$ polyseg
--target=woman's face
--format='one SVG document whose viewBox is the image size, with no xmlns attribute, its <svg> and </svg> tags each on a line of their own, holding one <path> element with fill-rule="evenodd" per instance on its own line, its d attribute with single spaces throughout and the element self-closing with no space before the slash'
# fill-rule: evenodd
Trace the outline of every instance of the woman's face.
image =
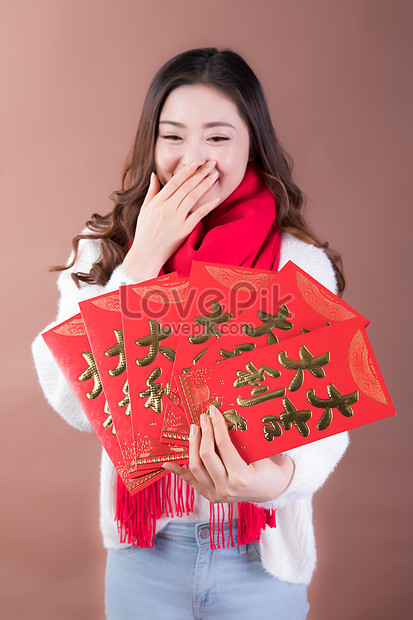
<svg viewBox="0 0 413 620">
<path fill-rule="evenodd" d="M 173 90 L 167 98 L 161 111 L 155 148 L 155 157 L 156 173 L 163 186 L 186 164 L 196 160 L 200 166 L 209 160 L 215 160 L 219 176 L 216 183 L 196 203 L 194 209 L 219 196 L 221 203 L 236 189 L 243 179 L 249 158 L 250 144 L 248 128 L 231 99 L 211 86 L 198 84 L 181 86 Z"/>
</svg>

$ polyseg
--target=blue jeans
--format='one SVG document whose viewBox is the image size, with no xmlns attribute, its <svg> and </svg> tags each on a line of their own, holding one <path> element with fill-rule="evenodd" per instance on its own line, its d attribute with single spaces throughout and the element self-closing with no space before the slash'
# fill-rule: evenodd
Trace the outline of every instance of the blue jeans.
<svg viewBox="0 0 413 620">
<path fill-rule="evenodd" d="M 154 549 L 144 549 L 130 547 L 119 550 L 108 549 L 105 582 L 105 607 L 107 620 L 190 620 L 202 620 L 212 618 L 219 620 L 249 620 L 256 618 L 283 620 L 305 620 L 309 608 L 306 585 L 281 581 L 264 570 L 261 563 L 258 543 L 227 549 L 209 550 L 209 523 L 184 523 L 170 522 L 156 537 Z"/>
</svg>

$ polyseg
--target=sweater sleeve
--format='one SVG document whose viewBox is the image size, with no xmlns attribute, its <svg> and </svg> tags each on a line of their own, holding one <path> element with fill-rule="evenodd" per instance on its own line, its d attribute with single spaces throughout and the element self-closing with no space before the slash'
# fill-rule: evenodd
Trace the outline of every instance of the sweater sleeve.
<svg viewBox="0 0 413 620">
<path fill-rule="evenodd" d="M 288 487 L 280 496 L 271 501 L 259 504 L 266 508 L 281 508 L 288 504 L 312 495 L 322 486 L 333 471 L 344 454 L 349 444 L 349 437 L 348 432 L 343 432 L 285 452 L 292 460 L 294 464 L 294 474 Z M 290 260 L 334 293 L 337 294 L 337 285 L 333 266 L 324 250 L 308 244 L 284 233 L 282 239 L 280 262 L 280 269 Z"/>
<path fill-rule="evenodd" d="M 82 431 L 91 431 L 92 427 L 46 345 L 40 333 L 50 329 L 79 312 L 78 302 L 90 298 L 118 289 L 120 285 L 135 283 L 120 266 L 115 268 L 109 280 L 105 286 L 82 284 L 79 289 L 70 275 L 75 272 L 88 272 L 93 264 L 98 259 L 100 252 L 100 242 L 96 240 L 80 240 L 78 257 L 74 266 L 67 270 L 60 273 L 57 283 L 60 294 L 56 319 L 42 330 L 32 343 L 32 352 L 36 369 L 41 387 L 48 402 L 69 424 Z M 72 253 L 67 264 L 71 262 L 73 255 Z"/>
</svg>

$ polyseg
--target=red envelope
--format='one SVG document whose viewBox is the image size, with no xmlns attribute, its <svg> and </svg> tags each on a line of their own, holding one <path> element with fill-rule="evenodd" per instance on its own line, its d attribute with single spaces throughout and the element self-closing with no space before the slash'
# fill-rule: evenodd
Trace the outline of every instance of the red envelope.
<svg viewBox="0 0 413 620">
<path fill-rule="evenodd" d="M 116 428 L 116 432 L 125 462 L 131 474 L 136 472 L 136 453 L 132 425 L 128 378 L 127 373 L 122 320 L 119 295 L 119 290 L 80 302 L 79 305 L 93 353 L 101 378 L 110 411 Z M 162 282 L 176 279 L 176 273 L 165 275 L 158 279 Z"/>
<path fill-rule="evenodd" d="M 188 462 L 188 448 L 177 443 L 167 444 L 160 441 L 162 425 L 166 406 L 166 397 L 170 387 L 170 380 L 177 341 L 181 324 L 180 308 L 185 299 L 188 287 L 188 278 L 176 278 L 165 282 L 160 278 L 142 284 L 121 287 L 120 291 L 125 348 L 128 371 L 129 391 L 132 414 L 133 433 L 135 442 L 137 467 L 141 470 L 151 468 L 166 461 L 174 461 L 182 464 Z"/>
<path fill-rule="evenodd" d="M 96 434 L 122 479 L 126 487 L 132 495 L 168 473 L 163 469 L 135 479 L 130 479 L 116 435 L 100 377 L 92 352 L 81 315 L 78 314 L 42 334 L 44 340 L 92 426 Z"/>
<path fill-rule="evenodd" d="M 128 389 L 128 379 L 126 369 L 126 358 L 124 349 L 122 319 L 120 308 L 119 292 L 115 291 L 79 303 L 80 308 L 95 361 L 98 367 L 103 387 L 111 413 L 120 447 L 130 474 L 136 471 L 136 457 L 133 438 Z"/>
<path fill-rule="evenodd" d="M 259 293 L 257 301 L 250 307 L 229 322 L 220 338 L 212 340 L 200 363 L 204 366 L 209 366 L 215 362 L 220 362 L 254 350 L 263 346 L 267 346 L 322 327 L 326 325 L 348 320 L 358 317 L 366 328 L 371 322 L 293 263 L 289 261 Z"/>
<path fill-rule="evenodd" d="M 274 344 L 220 363 L 218 373 L 215 365 L 179 375 L 180 391 L 190 413 L 192 422 L 199 425 L 199 414 L 207 412 L 210 403 L 218 406 L 226 419 L 232 441 L 244 460 L 248 463 L 396 414 L 361 319 L 355 318 Z"/>
<path fill-rule="evenodd" d="M 190 275 L 189 288 L 185 307 L 181 313 L 182 319 L 185 323 L 185 332 L 179 342 L 173 372 L 174 376 L 188 370 L 199 362 L 216 340 L 222 336 L 225 326 L 236 316 L 258 298 L 259 291 L 270 283 L 277 274 L 271 271 L 267 271 L 193 261 Z"/>
</svg>

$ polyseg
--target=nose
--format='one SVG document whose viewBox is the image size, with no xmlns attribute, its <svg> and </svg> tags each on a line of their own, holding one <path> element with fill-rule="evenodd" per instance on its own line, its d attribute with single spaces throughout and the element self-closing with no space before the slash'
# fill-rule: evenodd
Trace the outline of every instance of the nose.
<svg viewBox="0 0 413 620">
<path fill-rule="evenodd" d="M 204 146 L 196 141 L 188 141 L 186 145 L 183 153 L 181 162 L 183 166 L 189 164 L 195 160 L 199 165 L 203 165 L 208 159 Z"/>
</svg>

